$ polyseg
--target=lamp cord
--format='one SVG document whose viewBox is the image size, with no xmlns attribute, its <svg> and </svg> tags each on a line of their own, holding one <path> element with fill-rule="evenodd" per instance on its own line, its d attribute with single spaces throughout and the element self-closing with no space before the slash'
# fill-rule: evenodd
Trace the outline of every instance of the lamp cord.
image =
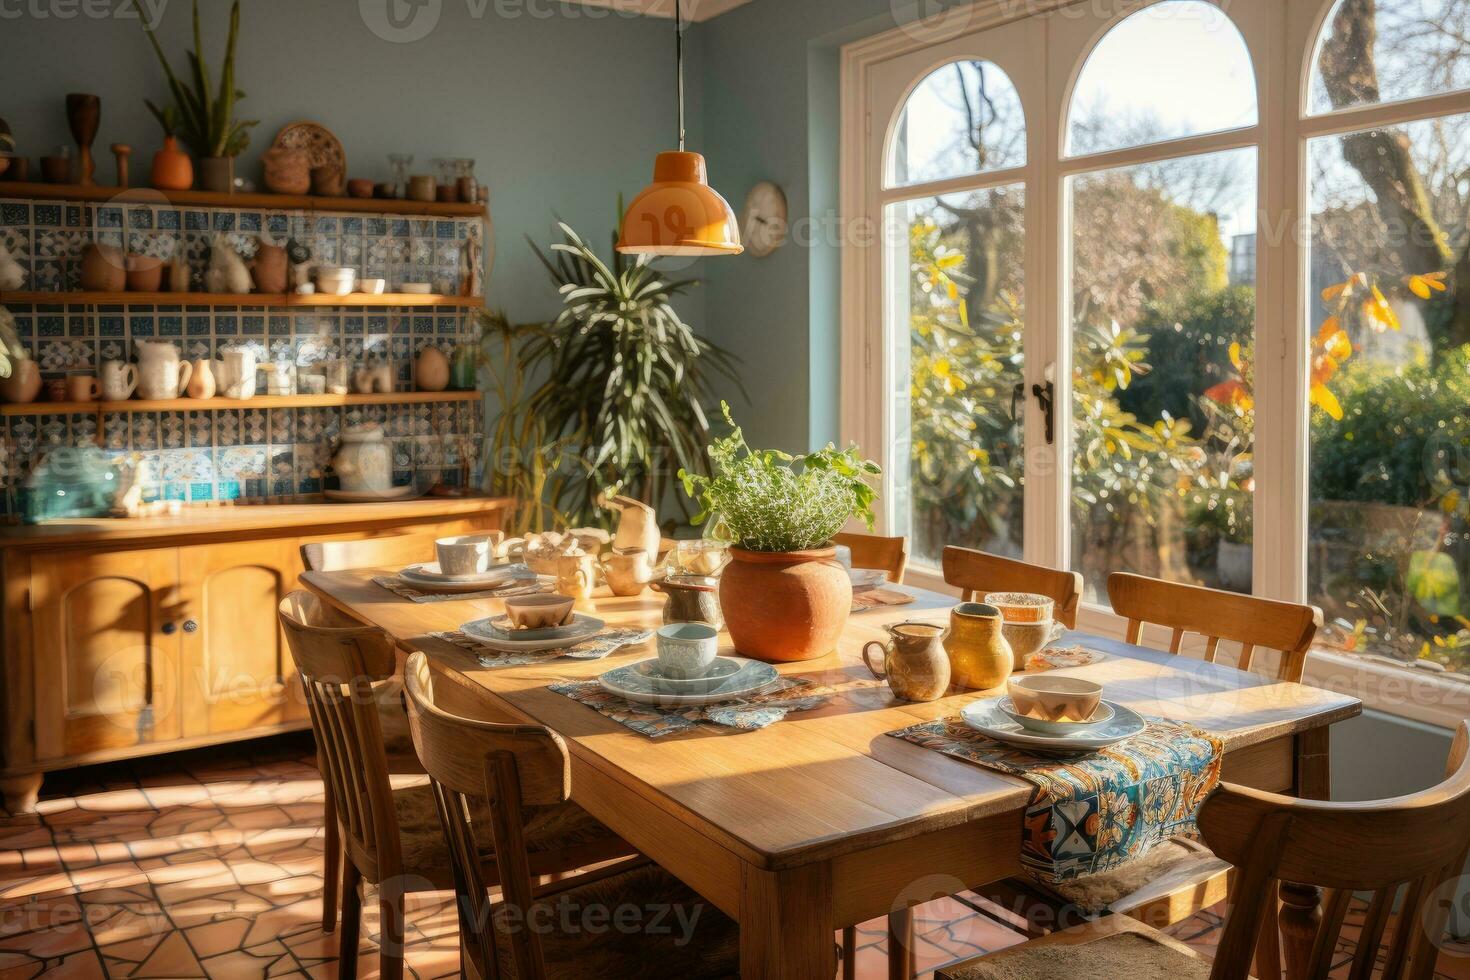
<svg viewBox="0 0 1470 980">
<path fill-rule="evenodd" d="M 681 153 L 685 148 L 685 114 L 683 37 L 681 0 L 675 0 L 677 93 L 678 148 Z"/>
</svg>

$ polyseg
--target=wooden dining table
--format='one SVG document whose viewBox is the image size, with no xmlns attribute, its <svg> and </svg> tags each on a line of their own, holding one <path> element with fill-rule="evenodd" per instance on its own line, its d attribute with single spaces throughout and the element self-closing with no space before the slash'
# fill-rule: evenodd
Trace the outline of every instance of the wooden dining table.
<svg viewBox="0 0 1470 980">
<path fill-rule="evenodd" d="M 403 650 L 426 652 L 446 694 L 446 706 L 491 720 L 541 724 L 561 733 L 570 749 L 573 800 L 739 923 L 741 976 L 751 978 L 832 978 L 837 966 L 834 931 L 1021 872 L 1022 811 L 1033 793 L 1029 783 L 888 735 L 919 722 L 955 715 L 982 692 L 955 693 L 928 704 L 901 702 L 860 663 L 862 644 L 885 636 L 882 626 L 910 618 L 943 622 L 955 598 L 904 587 L 916 601 L 852 613 L 835 652 L 820 659 L 778 666 L 782 674 L 809 678 L 834 692 L 828 703 L 754 731 L 696 730 L 651 739 L 547 687 L 558 680 L 585 679 L 653 655 L 651 640 L 591 662 L 561 658 L 524 666 L 486 668 L 472 652 L 430 635 L 503 610 L 497 598 L 413 603 L 372 582 L 390 568 L 304 573 L 305 585 L 338 609 L 387 632 Z M 1328 785 L 1328 725 L 1360 713 L 1353 697 L 1098 637 L 1073 634 L 1071 639 L 1108 655 L 1103 661 L 1066 672 L 1103 683 L 1106 697 L 1141 712 L 1195 724 L 1222 737 L 1224 779 L 1256 788 L 1324 799 Z M 598 592 L 584 607 L 613 626 L 661 626 L 662 595 L 617 598 Z"/>
</svg>

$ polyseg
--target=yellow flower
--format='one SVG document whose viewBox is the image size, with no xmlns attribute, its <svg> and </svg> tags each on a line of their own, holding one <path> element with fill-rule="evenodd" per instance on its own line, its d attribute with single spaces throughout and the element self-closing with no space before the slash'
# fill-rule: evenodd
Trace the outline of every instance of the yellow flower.
<svg viewBox="0 0 1470 980">
<path fill-rule="evenodd" d="M 1374 328 L 1381 333 L 1385 328 L 1398 331 L 1400 326 L 1397 316 L 1378 287 L 1374 285 L 1371 289 L 1371 297 L 1363 301 L 1362 306 L 1363 313 L 1379 325 Z"/>
<path fill-rule="evenodd" d="M 1445 279 L 1447 273 L 1443 271 L 1433 273 L 1405 276 L 1403 282 L 1417 296 L 1422 299 L 1430 299 L 1433 292 L 1442 292 L 1446 290 Z"/>
</svg>

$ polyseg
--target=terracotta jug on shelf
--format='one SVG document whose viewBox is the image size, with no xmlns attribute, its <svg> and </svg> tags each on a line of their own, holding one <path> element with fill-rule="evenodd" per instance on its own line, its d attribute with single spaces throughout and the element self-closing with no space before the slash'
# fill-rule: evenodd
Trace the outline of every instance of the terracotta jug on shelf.
<svg viewBox="0 0 1470 980">
<path fill-rule="evenodd" d="M 13 404 L 27 404 L 35 401 L 39 395 L 42 387 L 41 373 L 36 362 L 28 358 L 19 360 L 11 358 L 11 374 L 5 378 L 0 378 L 0 400 Z"/>
<path fill-rule="evenodd" d="M 208 399 L 214 397 L 218 389 L 212 368 L 214 362 L 207 358 L 193 360 L 191 371 L 186 390 L 187 395 L 192 399 Z"/>
<path fill-rule="evenodd" d="M 189 155 L 180 149 L 176 136 L 165 136 L 163 147 L 155 153 L 152 162 L 150 181 L 154 187 L 161 190 L 189 190 L 193 183 L 193 165 Z"/>
<path fill-rule="evenodd" d="M 81 261 L 81 283 L 83 290 L 102 292 L 122 292 L 127 282 L 126 257 L 122 250 L 114 246 L 93 243 L 84 248 Z"/>
</svg>

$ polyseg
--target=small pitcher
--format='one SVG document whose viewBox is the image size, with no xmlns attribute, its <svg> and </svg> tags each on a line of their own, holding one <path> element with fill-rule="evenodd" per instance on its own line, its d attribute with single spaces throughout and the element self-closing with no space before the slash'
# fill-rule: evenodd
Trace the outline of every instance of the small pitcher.
<svg viewBox="0 0 1470 980">
<path fill-rule="evenodd" d="M 563 555 L 557 559 L 557 574 L 556 587 L 559 594 L 572 597 L 580 601 L 589 599 L 596 584 L 596 559 L 591 554 Z"/>
<path fill-rule="evenodd" d="M 123 401 L 129 399 L 137 388 L 138 377 L 136 365 L 119 360 L 108 360 L 103 363 L 100 370 L 100 384 L 102 398 L 108 401 Z"/>
<path fill-rule="evenodd" d="M 944 643 L 949 659 L 955 686 L 964 689 L 983 690 L 996 688 L 1004 684 L 1014 668 L 1014 657 L 1010 646 L 1002 631 L 1001 611 L 994 606 L 975 602 L 965 602 L 951 610 L 950 629 Z"/>
<path fill-rule="evenodd" d="M 874 677 L 887 682 L 896 697 L 907 701 L 924 702 L 942 698 L 951 683 L 951 665 L 943 642 L 950 632 L 938 624 L 919 622 L 903 622 L 885 627 L 889 635 L 888 642 L 870 641 L 864 645 L 862 653 L 863 661 Z M 869 654 L 875 647 L 882 652 L 882 670 L 874 666 Z"/>
</svg>

